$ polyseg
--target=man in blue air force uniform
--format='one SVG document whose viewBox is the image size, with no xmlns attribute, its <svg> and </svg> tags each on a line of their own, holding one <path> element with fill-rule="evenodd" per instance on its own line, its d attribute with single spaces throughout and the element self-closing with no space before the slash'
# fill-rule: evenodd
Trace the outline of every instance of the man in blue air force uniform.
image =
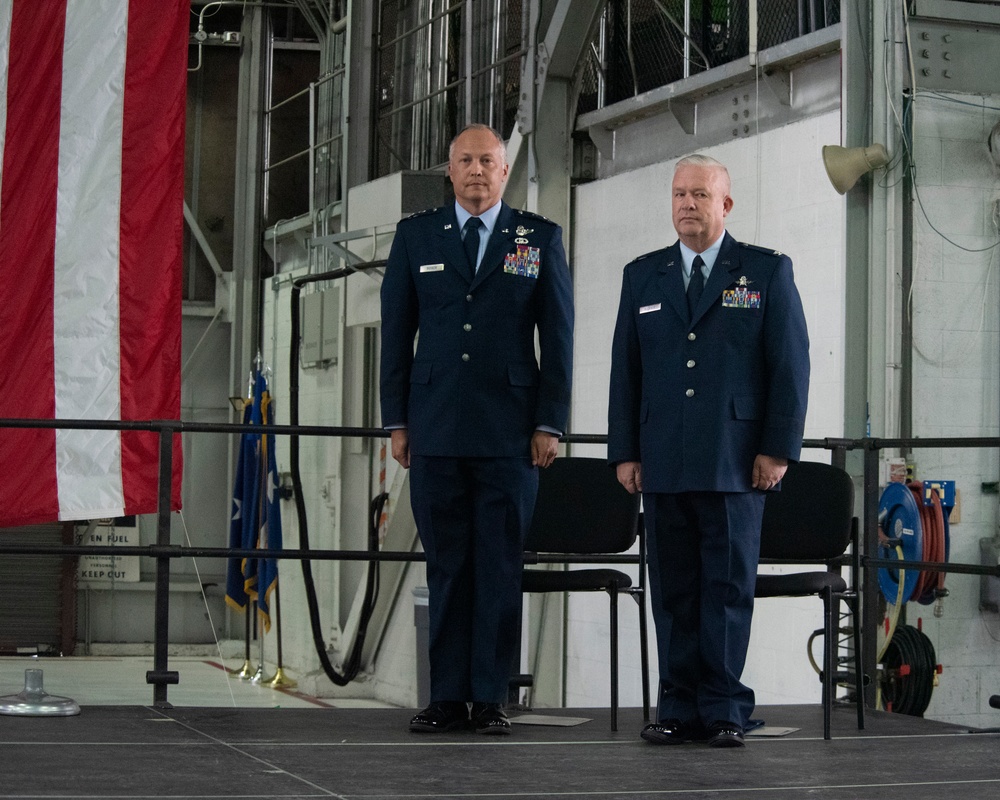
<svg viewBox="0 0 1000 800">
<path fill-rule="evenodd" d="M 559 435 L 566 430 L 570 398 L 573 314 L 571 281 L 559 226 L 535 214 L 514 210 L 500 200 L 508 173 L 504 143 L 492 128 L 477 124 L 463 130 L 450 145 L 448 173 L 456 194 L 455 204 L 411 216 L 398 224 L 382 287 L 381 409 L 383 425 L 391 430 L 392 456 L 410 472 L 411 504 L 427 559 L 430 623 L 431 705 L 411 719 L 411 731 L 438 732 L 472 726 L 482 734 L 508 734 L 511 728 L 502 707 L 519 642 L 523 542 L 533 511 L 538 482 L 537 467 L 547 467 L 556 456 Z M 536 359 L 536 329 L 541 359 Z"/>
<path fill-rule="evenodd" d="M 717 160 L 697 154 L 677 162 L 672 187 L 672 217 L 680 240 L 670 247 L 642 256 L 625 267 L 613 347 L 609 410 L 609 460 L 629 492 L 642 491 L 649 546 L 651 588 L 659 657 L 660 697 L 657 720 L 642 731 L 642 738 L 658 745 L 705 739 L 715 746 L 741 746 L 754 701 L 753 691 L 740 682 L 749 639 L 765 492 L 777 486 L 790 461 L 799 458 L 805 418 L 809 371 L 807 330 L 789 258 L 775 251 L 736 242 L 723 228 L 732 204 L 728 171 Z"/>
</svg>

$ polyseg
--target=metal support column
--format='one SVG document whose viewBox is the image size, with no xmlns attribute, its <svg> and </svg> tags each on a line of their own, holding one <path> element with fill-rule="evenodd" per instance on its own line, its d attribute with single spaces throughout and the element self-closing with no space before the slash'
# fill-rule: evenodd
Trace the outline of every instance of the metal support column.
<svg viewBox="0 0 1000 800">
<path fill-rule="evenodd" d="M 877 633 L 882 620 L 879 614 L 879 587 L 875 568 L 865 566 L 865 558 L 878 557 L 879 472 L 880 451 L 875 440 L 869 440 L 863 452 L 864 461 L 863 486 L 862 575 L 861 606 L 862 670 L 871 680 L 864 688 L 865 706 L 873 709 L 876 703 Z"/>
</svg>

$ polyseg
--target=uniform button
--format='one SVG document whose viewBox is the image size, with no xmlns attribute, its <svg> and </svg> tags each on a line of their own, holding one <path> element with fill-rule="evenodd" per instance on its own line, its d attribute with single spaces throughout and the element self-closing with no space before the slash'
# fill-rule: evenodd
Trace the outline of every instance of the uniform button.
<svg viewBox="0 0 1000 800">
<path fill-rule="evenodd" d="M 468 332 L 472 330 L 472 325 L 468 323 L 467 323 L 463 325 L 463 330 Z"/>
<path fill-rule="evenodd" d="M 694 332 L 690 332 L 687 337 L 689 341 L 693 341 L 697 338 L 695 333 Z"/>
<path fill-rule="evenodd" d="M 470 355 L 467 353 L 463 353 L 461 357 L 464 362 L 468 362 L 470 359 Z"/>
<path fill-rule="evenodd" d="M 693 368 L 696 364 L 695 360 L 688 360 L 686 363 L 687 368 Z"/>
<path fill-rule="evenodd" d="M 693 389 L 687 389 L 685 393 L 688 398 L 693 397 L 695 394 L 695 390 Z"/>
<path fill-rule="evenodd" d="M 469 302 L 471 302 L 473 298 L 474 297 L 470 294 L 469 293 L 466 297 L 466 301 Z"/>
</svg>

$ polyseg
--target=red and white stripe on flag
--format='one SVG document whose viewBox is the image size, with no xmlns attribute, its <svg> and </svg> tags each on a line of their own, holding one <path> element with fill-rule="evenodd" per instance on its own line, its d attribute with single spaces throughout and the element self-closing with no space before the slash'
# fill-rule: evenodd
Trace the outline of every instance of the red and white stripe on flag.
<svg viewBox="0 0 1000 800">
<path fill-rule="evenodd" d="M 0 250 L 0 418 L 123 420 L 179 419 L 180 406 L 182 212 L 189 0 L 0 0 Z M 0 525 L 11 526 L 47 521 L 104 518 L 157 510 L 158 435 L 151 432 L 53 430 L 0 428 Z M 180 508 L 181 442 L 174 437 L 171 508 Z"/>
</svg>

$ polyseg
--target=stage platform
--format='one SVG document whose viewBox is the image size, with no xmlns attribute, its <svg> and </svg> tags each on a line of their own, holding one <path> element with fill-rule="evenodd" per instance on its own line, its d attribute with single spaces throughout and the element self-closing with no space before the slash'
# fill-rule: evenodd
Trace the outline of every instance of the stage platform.
<svg viewBox="0 0 1000 800">
<path fill-rule="evenodd" d="M 982 732 L 901 715 L 870 712 L 865 731 L 857 731 L 853 707 L 837 707 L 834 716 L 834 740 L 823 741 L 820 706 L 772 706 L 757 709 L 765 725 L 742 749 L 717 749 L 698 744 L 668 747 L 651 745 L 640 740 L 641 710 L 622 709 L 618 733 L 611 732 L 607 709 L 538 710 L 542 723 L 587 721 L 572 725 L 515 723 L 510 737 L 485 737 L 469 732 L 434 735 L 409 733 L 406 726 L 413 710 L 384 708 L 269 708 L 153 707 L 94 705 L 74 717 L 0 716 L 0 798 L 243 798 L 343 798 L 347 800 L 402 798 L 504 798 L 669 799 L 735 798 L 835 800 L 971 800 L 1000 797 L 1000 732 Z"/>
</svg>

